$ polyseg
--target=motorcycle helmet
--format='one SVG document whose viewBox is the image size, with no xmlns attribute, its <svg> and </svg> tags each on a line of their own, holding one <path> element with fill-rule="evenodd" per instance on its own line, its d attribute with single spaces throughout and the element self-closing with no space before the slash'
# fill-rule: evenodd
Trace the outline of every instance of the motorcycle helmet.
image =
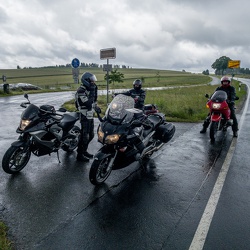
<svg viewBox="0 0 250 250">
<path fill-rule="evenodd" d="M 97 82 L 97 79 L 95 75 L 89 72 L 86 72 L 82 74 L 81 78 L 81 82 L 83 86 L 87 88 L 88 91 L 90 87 L 90 84 L 95 83 L 96 80 Z"/>
<path fill-rule="evenodd" d="M 142 86 L 142 81 L 140 79 L 136 79 L 133 83 L 133 86 L 135 90 L 140 90 Z"/>
<path fill-rule="evenodd" d="M 221 79 L 221 83 L 223 87 L 228 87 L 229 86 L 231 81 L 229 77 L 227 76 L 223 76 Z"/>
</svg>

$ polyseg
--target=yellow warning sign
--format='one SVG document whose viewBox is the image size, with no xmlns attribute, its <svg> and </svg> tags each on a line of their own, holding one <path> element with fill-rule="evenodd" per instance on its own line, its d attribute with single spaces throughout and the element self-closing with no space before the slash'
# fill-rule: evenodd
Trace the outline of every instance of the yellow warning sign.
<svg viewBox="0 0 250 250">
<path fill-rule="evenodd" d="M 239 68 L 240 66 L 240 60 L 232 60 L 228 61 L 228 68 Z"/>
</svg>

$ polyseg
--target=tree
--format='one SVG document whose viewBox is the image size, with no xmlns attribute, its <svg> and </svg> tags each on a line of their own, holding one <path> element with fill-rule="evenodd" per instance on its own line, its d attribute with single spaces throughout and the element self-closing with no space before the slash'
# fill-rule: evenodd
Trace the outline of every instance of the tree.
<svg viewBox="0 0 250 250">
<path fill-rule="evenodd" d="M 232 60 L 228 57 L 224 56 L 221 57 L 219 59 L 215 59 L 217 60 L 210 66 L 214 69 L 215 69 L 215 74 L 220 74 L 220 72 L 222 76 L 224 72 L 224 70 L 228 68 L 228 61 Z"/>
<path fill-rule="evenodd" d="M 124 76 L 124 74 L 117 71 L 117 69 L 113 70 L 112 70 L 109 75 L 109 82 L 114 84 L 116 82 L 123 82 Z M 104 79 L 107 80 L 107 74 L 106 72 Z"/>
<path fill-rule="evenodd" d="M 209 70 L 207 69 L 208 70 L 204 70 L 202 73 L 202 74 L 207 75 L 209 75 Z"/>
</svg>

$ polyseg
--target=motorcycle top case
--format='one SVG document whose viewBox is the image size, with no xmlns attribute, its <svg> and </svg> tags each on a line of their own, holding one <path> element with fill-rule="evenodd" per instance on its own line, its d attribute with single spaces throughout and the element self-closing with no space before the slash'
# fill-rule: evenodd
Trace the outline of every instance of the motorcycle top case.
<svg viewBox="0 0 250 250">
<path fill-rule="evenodd" d="M 146 115 L 154 113 L 158 113 L 157 107 L 153 104 L 148 104 L 144 105 L 144 112 Z"/>
<path fill-rule="evenodd" d="M 156 130 L 155 136 L 156 138 L 157 139 L 163 142 L 164 143 L 166 143 L 171 140 L 175 132 L 175 126 L 171 123 L 170 123 L 167 122 L 163 124 L 159 126 Z"/>
</svg>

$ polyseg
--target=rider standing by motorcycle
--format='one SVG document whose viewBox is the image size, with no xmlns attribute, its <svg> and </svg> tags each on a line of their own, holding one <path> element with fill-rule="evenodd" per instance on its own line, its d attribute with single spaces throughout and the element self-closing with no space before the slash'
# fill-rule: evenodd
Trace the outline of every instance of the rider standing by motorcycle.
<svg viewBox="0 0 250 250">
<path fill-rule="evenodd" d="M 237 130 L 238 132 L 238 123 L 235 112 L 235 103 L 236 95 L 235 88 L 229 84 L 232 82 L 228 76 L 223 76 L 221 79 L 221 86 L 216 89 L 216 91 L 218 90 L 222 90 L 226 92 L 228 97 L 227 103 L 231 111 L 231 119 L 233 119 L 233 126 L 232 124 L 233 136 L 236 137 L 238 136 Z M 205 120 L 203 124 L 203 127 L 200 133 L 205 133 L 210 123 L 210 114 Z"/>
<path fill-rule="evenodd" d="M 123 94 L 129 96 L 130 96 L 134 99 L 135 103 L 134 108 L 140 109 L 143 110 L 144 108 L 144 103 L 146 96 L 146 91 L 142 89 L 142 81 L 140 79 L 136 79 L 133 83 L 133 89 L 128 90 L 128 91 L 121 93 L 117 93 L 114 95 Z"/>
<path fill-rule="evenodd" d="M 75 97 L 75 104 L 76 108 L 80 111 L 81 135 L 78 145 L 77 152 L 77 161 L 90 161 L 88 160 L 94 156 L 86 151 L 90 142 L 94 137 L 94 110 L 100 108 L 96 105 L 97 99 L 97 91 L 98 89 L 96 83 L 94 82 L 98 80 L 94 74 L 86 72 L 81 76 L 81 86 L 77 90 Z"/>
</svg>

